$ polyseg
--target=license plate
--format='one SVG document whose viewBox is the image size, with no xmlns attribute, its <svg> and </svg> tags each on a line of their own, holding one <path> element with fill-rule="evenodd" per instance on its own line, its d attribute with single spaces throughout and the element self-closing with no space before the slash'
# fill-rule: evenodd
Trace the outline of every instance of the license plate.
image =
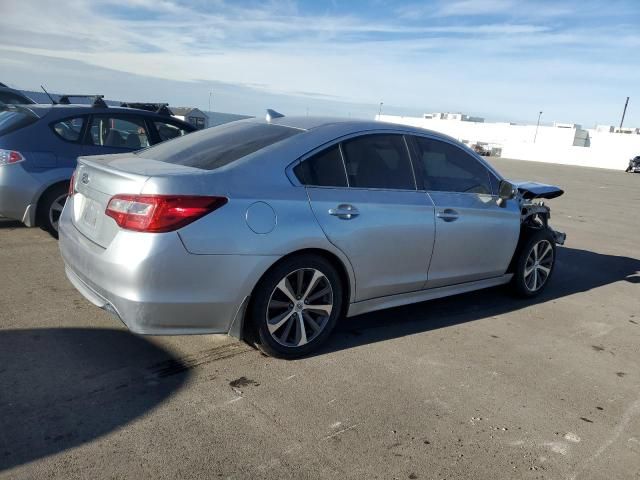
<svg viewBox="0 0 640 480">
<path fill-rule="evenodd" d="M 82 222 L 86 225 L 91 228 L 95 228 L 97 221 L 99 209 L 97 204 L 94 200 L 86 199 L 85 207 L 82 216 Z"/>
</svg>

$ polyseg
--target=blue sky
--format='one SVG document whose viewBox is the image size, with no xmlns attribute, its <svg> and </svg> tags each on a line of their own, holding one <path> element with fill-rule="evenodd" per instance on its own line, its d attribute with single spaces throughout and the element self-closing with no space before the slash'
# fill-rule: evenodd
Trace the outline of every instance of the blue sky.
<svg viewBox="0 0 640 480">
<path fill-rule="evenodd" d="M 640 1 L 594 1 L 448 0 L 423 2 L 361 1 L 315 1 L 131 0 L 127 2 L 70 0 L 64 6 L 50 1 L 1 0 L 0 9 L 3 27 L 0 31 L 0 81 L 24 88 L 37 88 L 42 82 L 55 91 L 101 92 L 113 99 L 169 101 L 172 105 L 192 105 L 207 109 L 211 90 L 214 110 L 257 115 L 270 106 L 290 114 L 324 114 L 372 117 L 382 100 L 384 112 L 410 115 L 433 111 L 460 111 L 497 120 L 535 122 L 538 111 L 543 110 L 543 122 L 572 121 L 586 125 L 618 123 L 626 95 L 632 97 L 625 125 L 640 125 Z"/>
</svg>

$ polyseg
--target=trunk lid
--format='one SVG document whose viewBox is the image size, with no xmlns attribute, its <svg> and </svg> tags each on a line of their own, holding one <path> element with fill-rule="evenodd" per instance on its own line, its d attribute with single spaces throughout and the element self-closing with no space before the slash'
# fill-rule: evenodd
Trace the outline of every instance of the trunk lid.
<svg viewBox="0 0 640 480">
<path fill-rule="evenodd" d="M 74 179 L 76 193 L 73 199 L 73 223 L 81 233 L 98 245 L 106 249 L 120 229 L 114 220 L 105 214 L 106 207 L 113 196 L 119 194 L 170 193 L 177 194 L 204 194 L 202 182 L 194 182 L 194 176 L 203 174 L 200 169 L 143 158 L 133 154 L 117 154 L 79 157 Z"/>
<path fill-rule="evenodd" d="M 94 157 L 79 157 L 78 166 L 74 174 L 75 192 L 73 202 L 72 220 L 76 228 L 84 235 L 97 244 L 105 248 L 109 245 L 119 228 L 113 219 L 105 215 L 106 206 L 113 195 L 120 194 L 139 194 L 149 176 L 144 174 L 128 172 L 114 168 L 110 166 L 114 159 L 109 156 L 98 156 Z"/>
</svg>

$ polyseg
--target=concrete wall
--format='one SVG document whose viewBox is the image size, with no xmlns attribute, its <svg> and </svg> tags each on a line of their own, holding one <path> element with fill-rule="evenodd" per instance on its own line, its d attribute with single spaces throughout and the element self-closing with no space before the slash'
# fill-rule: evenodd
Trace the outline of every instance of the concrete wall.
<svg viewBox="0 0 640 480">
<path fill-rule="evenodd" d="M 376 116 L 377 120 L 429 129 L 446 134 L 466 143 L 473 144 L 479 142 L 502 147 L 502 156 L 506 158 L 614 169 L 625 169 L 630 158 L 640 154 L 640 135 L 612 133 L 603 131 L 547 126 L 540 126 L 536 135 L 536 125 L 521 125 L 505 123 L 472 122 L 386 115 Z"/>
</svg>

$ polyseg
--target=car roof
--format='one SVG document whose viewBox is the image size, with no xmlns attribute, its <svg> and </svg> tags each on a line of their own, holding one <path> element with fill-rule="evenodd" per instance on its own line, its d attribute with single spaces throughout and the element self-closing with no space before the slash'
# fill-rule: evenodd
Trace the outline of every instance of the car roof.
<svg viewBox="0 0 640 480">
<path fill-rule="evenodd" d="M 33 104 L 25 105 L 25 107 L 34 112 L 37 116 L 41 118 L 53 112 L 62 116 L 77 114 L 89 114 L 93 113 L 98 114 L 121 113 L 141 115 L 159 119 L 164 118 L 180 124 L 195 128 L 189 123 L 168 115 L 161 114 L 147 110 L 134 108 L 115 106 L 101 107 L 88 104 Z"/>
<path fill-rule="evenodd" d="M 345 135 L 352 133 L 373 130 L 389 130 L 401 132 L 406 132 L 418 134 L 427 134 L 459 143 L 456 139 L 440 132 L 418 127 L 401 124 L 364 119 L 358 119 L 339 117 L 320 117 L 294 116 L 288 117 L 284 116 L 272 119 L 270 121 L 264 120 L 260 123 L 265 123 L 289 127 L 307 131 L 330 128 L 333 130 L 343 130 Z M 248 119 L 247 121 L 260 121 L 255 119 Z"/>
<path fill-rule="evenodd" d="M 30 104 L 29 108 L 40 110 L 58 110 L 71 111 L 76 110 L 79 112 L 84 113 L 88 110 L 101 113 L 108 112 L 133 113 L 157 115 L 156 113 L 148 110 L 125 107 L 115 106 L 101 107 L 88 104 L 48 104 L 40 103 L 31 105 Z"/>
</svg>

